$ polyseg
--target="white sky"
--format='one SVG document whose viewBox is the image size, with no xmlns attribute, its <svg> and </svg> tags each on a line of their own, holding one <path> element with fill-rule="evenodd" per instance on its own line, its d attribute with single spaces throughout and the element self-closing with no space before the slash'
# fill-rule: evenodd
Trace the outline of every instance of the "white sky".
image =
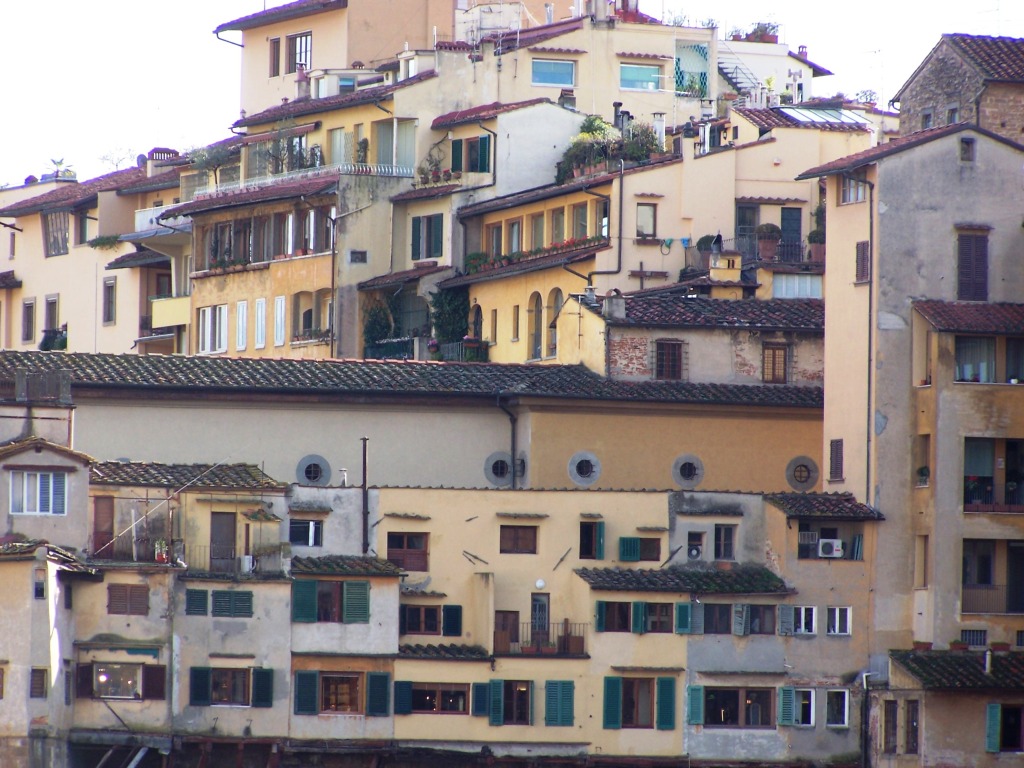
<svg viewBox="0 0 1024 768">
<path fill-rule="evenodd" d="M 52 170 L 51 160 L 64 160 L 84 181 L 115 168 L 104 156 L 120 157 L 120 168 L 134 163 L 135 156 L 159 145 L 182 150 L 224 138 L 238 116 L 240 48 L 217 40 L 211 31 L 220 23 L 264 9 L 264 0 L 178 0 L 168 3 L 127 0 L 32 0 L 21 2 L 8 1 L 0 41 L 0 106 L 0 185 L 18 186 L 26 176 Z M 656 17 L 673 12 L 686 14 L 692 26 L 714 17 L 723 35 L 735 27 L 747 28 L 759 20 L 779 23 L 781 40 L 793 50 L 807 44 L 810 60 L 836 73 L 833 77 L 815 79 L 815 95 L 853 94 L 866 89 L 875 90 L 884 104 L 945 32 L 1024 37 L 1024 0 L 936 0 L 926 5 L 905 0 L 869 0 L 843 5 L 812 0 L 731 0 L 726 3 L 687 4 L 676 0 L 640 0 L 642 10 Z M 367 0 L 386 8 L 389 0 Z M 282 4 L 281 0 L 266 0 L 269 7 Z M 568 6 L 572 0 L 556 0 L 557 4 Z"/>
</svg>

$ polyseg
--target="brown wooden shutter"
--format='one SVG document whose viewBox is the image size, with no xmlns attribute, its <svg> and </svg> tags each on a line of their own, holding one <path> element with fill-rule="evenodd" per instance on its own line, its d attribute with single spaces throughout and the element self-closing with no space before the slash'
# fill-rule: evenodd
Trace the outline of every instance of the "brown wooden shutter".
<svg viewBox="0 0 1024 768">
<path fill-rule="evenodd" d="M 142 585 L 140 586 L 132 586 L 128 588 L 128 608 L 127 612 L 132 615 L 148 615 L 149 609 L 148 603 L 149 591 L 148 586 Z"/>
<path fill-rule="evenodd" d="M 144 665 L 142 669 L 142 698 L 154 700 L 165 700 L 166 696 L 166 667 L 163 665 Z"/>
<path fill-rule="evenodd" d="M 855 282 L 866 282 L 870 281 L 871 277 L 870 245 L 868 241 L 861 241 L 856 243 L 856 271 Z"/>
<path fill-rule="evenodd" d="M 843 439 L 830 440 L 830 468 L 829 479 L 834 480 L 842 480 L 844 469 L 843 464 L 844 460 L 843 455 Z"/>
<path fill-rule="evenodd" d="M 970 301 L 987 301 L 987 260 L 987 251 L 988 239 L 987 235 L 979 234 L 959 233 L 958 238 L 958 299 Z"/>
<path fill-rule="evenodd" d="M 114 513 L 114 498 L 110 496 L 101 496 L 94 499 L 93 548 L 93 555 L 105 559 L 113 559 L 113 548 L 111 543 L 113 539 Z"/>
<path fill-rule="evenodd" d="M 107 610 L 108 614 L 112 614 L 123 615 L 128 613 L 128 589 L 127 585 L 121 584 L 110 584 L 108 587 L 108 599 Z"/>
</svg>

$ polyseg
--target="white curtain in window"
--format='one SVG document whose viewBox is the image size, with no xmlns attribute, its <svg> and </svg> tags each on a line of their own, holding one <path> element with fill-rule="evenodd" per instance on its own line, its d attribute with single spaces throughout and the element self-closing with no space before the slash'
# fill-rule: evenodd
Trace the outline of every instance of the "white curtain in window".
<svg viewBox="0 0 1024 768">
<path fill-rule="evenodd" d="M 956 337 L 956 366 L 955 377 L 957 381 L 993 382 L 995 370 L 995 339 L 990 337 Z"/>
<path fill-rule="evenodd" d="M 285 315 L 286 311 L 286 297 L 282 296 L 277 296 L 274 302 L 274 346 L 283 346 L 285 342 L 285 337 L 286 319 Z"/>
<path fill-rule="evenodd" d="M 239 301 L 236 306 L 236 348 L 239 352 L 245 350 L 247 341 L 247 301 Z"/>
<path fill-rule="evenodd" d="M 964 476 L 992 477 L 994 464 L 994 441 L 990 439 L 976 438 L 966 438 L 964 449 Z"/>
</svg>

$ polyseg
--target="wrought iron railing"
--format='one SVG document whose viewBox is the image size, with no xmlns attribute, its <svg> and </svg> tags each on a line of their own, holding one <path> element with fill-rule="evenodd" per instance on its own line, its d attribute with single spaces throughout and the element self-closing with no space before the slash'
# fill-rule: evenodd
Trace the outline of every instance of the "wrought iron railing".
<svg viewBox="0 0 1024 768">
<path fill-rule="evenodd" d="M 536 624 L 532 622 L 523 622 L 518 625 L 494 630 L 494 655 L 539 655 L 562 656 L 581 656 L 586 655 L 585 639 L 589 623 L 571 623 L 567 618 L 547 624 Z"/>
<path fill-rule="evenodd" d="M 1024 614 L 1024 585 L 1008 585 L 1004 584 L 974 585 L 962 584 L 961 607 L 961 613 L 995 613 Z"/>
</svg>

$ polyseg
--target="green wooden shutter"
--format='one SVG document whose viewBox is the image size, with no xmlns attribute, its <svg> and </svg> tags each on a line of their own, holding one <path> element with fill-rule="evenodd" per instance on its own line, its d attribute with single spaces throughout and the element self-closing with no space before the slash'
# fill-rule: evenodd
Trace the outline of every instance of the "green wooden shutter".
<svg viewBox="0 0 1024 768">
<path fill-rule="evenodd" d="M 232 597 L 231 593 L 225 590 L 213 590 L 212 599 L 212 616 L 217 617 L 228 617 L 232 616 Z"/>
<path fill-rule="evenodd" d="M 394 686 L 394 715 L 403 715 L 412 713 L 412 681 L 395 681 Z"/>
<path fill-rule="evenodd" d="M 631 608 L 631 631 L 634 633 L 643 634 L 645 630 L 645 602 L 641 601 L 633 601 Z"/>
<path fill-rule="evenodd" d="M 295 676 L 294 713 L 298 715 L 313 715 L 318 714 L 319 708 L 318 704 L 319 694 L 319 673 L 315 671 L 296 671 Z"/>
<path fill-rule="evenodd" d="M 348 581 L 343 583 L 343 623 L 368 623 L 370 610 L 369 599 L 370 585 L 368 581 Z"/>
<path fill-rule="evenodd" d="M 207 590 L 191 589 L 186 589 L 185 611 L 186 615 L 199 615 L 206 616 L 208 613 L 208 600 L 209 594 Z"/>
<path fill-rule="evenodd" d="M 456 171 L 461 172 L 463 169 L 463 139 L 457 139 L 452 141 L 451 146 L 451 171 L 456 172 Z"/>
<path fill-rule="evenodd" d="M 790 726 L 795 725 L 795 688 L 786 686 L 780 688 L 778 692 L 777 723 L 780 725 L 785 725 Z"/>
<path fill-rule="evenodd" d="M 688 634 L 691 632 L 691 608 L 692 604 L 688 602 L 676 603 L 675 624 L 675 633 Z"/>
<path fill-rule="evenodd" d="M 704 605 L 700 603 L 693 603 L 691 606 L 691 617 L 690 634 L 704 634 Z"/>
<path fill-rule="evenodd" d="M 598 521 L 595 525 L 595 558 L 602 561 L 605 557 L 605 521 Z"/>
<path fill-rule="evenodd" d="M 317 582 L 313 580 L 301 580 L 292 582 L 292 622 L 309 623 L 317 621 Z"/>
<path fill-rule="evenodd" d="M 489 712 L 490 684 L 486 682 L 472 684 L 472 716 L 487 716 Z"/>
<path fill-rule="evenodd" d="M 479 137 L 479 172 L 490 172 L 490 147 L 491 139 L 490 135 L 485 134 Z"/>
<path fill-rule="evenodd" d="M 442 607 L 442 636 L 461 636 L 462 632 L 462 606 L 458 605 L 446 605 Z"/>
<path fill-rule="evenodd" d="M 794 614 L 794 606 L 788 605 L 779 605 L 778 610 L 778 635 L 790 635 L 794 634 L 795 619 Z"/>
<path fill-rule="evenodd" d="M 422 217 L 413 217 L 412 222 L 411 245 L 411 260 L 419 260 L 421 257 Z"/>
<path fill-rule="evenodd" d="M 534 723 L 534 681 L 530 680 L 528 683 L 529 709 L 528 724 L 532 726 Z"/>
<path fill-rule="evenodd" d="M 253 617 L 253 591 L 238 591 L 229 593 L 232 599 L 231 616 L 236 617 Z"/>
<path fill-rule="evenodd" d="M 634 562 L 640 560 L 640 537 L 619 537 L 619 560 L 625 562 Z"/>
<path fill-rule="evenodd" d="M 490 725 L 497 726 L 503 725 L 503 701 L 504 681 L 499 679 L 497 680 L 491 680 L 489 684 L 489 719 Z"/>
<path fill-rule="evenodd" d="M 430 229 L 429 258 L 441 258 L 443 251 L 443 214 L 436 214 L 430 217 Z"/>
<path fill-rule="evenodd" d="M 732 635 L 744 636 L 749 634 L 750 612 L 750 606 L 747 604 L 733 604 L 732 609 Z"/>
<path fill-rule="evenodd" d="M 252 707 L 268 708 L 273 706 L 273 683 L 274 673 L 273 669 L 259 668 L 252 669 L 252 696 L 251 703 Z"/>
<path fill-rule="evenodd" d="M 993 753 L 998 753 L 1000 750 L 1001 732 L 1001 712 L 1002 706 L 998 703 L 988 703 L 986 706 L 986 729 L 985 733 L 986 745 L 986 752 Z"/>
<path fill-rule="evenodd" d="M 675 726 L 675 699 L 676 681 L 674 677 L 658 677 L 656 683 L 656 729 L 661 730 L 673 730 Z"/>
<path fill-rule="evenodd" d="M 212 668 L 196 667 L 190 669 L 190 697 L 189 702 L 191 706 L 210 706 L 212 699 Z"/>
<path fill-rule="evenodd" d="M 545 684 L 545 726 L 572 726 L 574 722 L 574 681 L 562 681 L 548 680 Z"/>
<path fill-rule="evenodd" d="M 700 725 L 704 723 L 704 686 L 689 686 L 687 690 L 687 723 L 690 724 Z"/>
<path fill-rule="evenodd" d="M 598 600 L 595 604 L 595 631 L 599 632 L 603 632 L 605 628 L 606 602 Z"/>
<path fill-rule="evenodd" d="M 562 681 L 560 688 L 560 704 L 561 724 L 567 726 L 574 726 L 574 681 L 568 681 Z"/>
<path fill-rule="evenodd" d="M 610 676 L 604 678 L 603 729 L 621 729 L 622 689 L 622 678 Z"/>
<path fill-rule="evenodd" d="M 390 674 L 385 672 L 367 672 L 367 699 L 366 712 L 367 716 L 387 717 L 389 713 Z"/>
</svg>

